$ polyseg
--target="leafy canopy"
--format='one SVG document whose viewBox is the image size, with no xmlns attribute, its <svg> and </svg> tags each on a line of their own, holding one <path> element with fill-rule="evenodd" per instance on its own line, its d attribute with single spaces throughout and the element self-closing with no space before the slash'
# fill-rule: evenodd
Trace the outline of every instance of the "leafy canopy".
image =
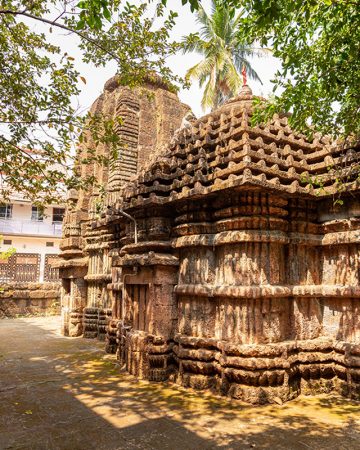
<svg viewBox="0 0 360 450">
<path fill-rule="evenodd" d="M 119 138 L 115 131 L 116 123 L 100 115 L 82 115 L 74 105 L 74 98 L 79 94 L 82 83 L 87 82 L 76 69 L 74 58 L 65 51 L 67 35 L 77 34 L 84 61 L 100 66 L 115 60 L 123 83 L 133 85 L 139 83 L 150 73 L 158 74 L 170 83 L 181 81 L 170 72 L 166 65 L 166 58 L 177 50 L 177 45 L 169 42 L 169 34 L 174 24 L 175 13 L 169 12 L 166 17 L 164 7 L 160 2 L 152 18 L 147 11 L 148 4 L 146 0 L 136 6 L 120 0 L 87 0 L 78 2 L 50 0 L 0 0 L 0 156 L 1 194 L 3 201 L 13 191 L 19 191 L 33 201 L 50 202 L 58 197 L 57 189 L 60 184 L 78 188 L 97 181 L 92 177 L 82 180 L 67 170 L 74 162 L 73 149 L 87 132 L 92 133 L 93 148 L 88 148 L 87 162 L 95 161 L 107 164 L 106 158 L 95 156 L 95 148 L 100 142 L 110 145 L 110 155 L 114 156 L 119 148 Z M 52 32 L 56 29 L 65 31 L 63 48 L 52 44 L 46 34 L 36 30 L 40 28 Z M 155 27 L 154 20 L 162 16 L 161 24 Z"/>
<path fill-rule="evenodd" d="M 260 78 L 247 59 L 256 55 L 260 56 L 266 52 L 243 44 L 238 39 L 239 28 L 241 19 L 241 13 L 235 15 L 233 9 L 229 8 L 224 0 L 212 0 L 212 9 L 210 17 L 200 4 L 196 13 L 197 21 L 201 27 L 200 33 L 190 34 L 184 40 L 184 52 L 190 52 L 195 51 L 201 54 L 204 59 L 187 71 L 186 79 L 198 79 L 200 88 L 205 84 L 202 102 L 203 109 L 210 108 L 215 109 L 226 100 L 236 95 L 239 91 L 242 83 L 240 73 L 244 67 L 249 77 L 261 82 Z"/>
<path fill-rule="evenodd" d="M 352 145 L 360 139 L 360 97 L 359 93 L 360 79 L 360 2 L 356 0 L 227 0 L 228 7 L 240 8 L 244 11 L 237 36 L 238 41 L 250 44 L 257 40 L 263 46 L 268 46 L 272 48 L 274 56 L 282 61 L 282 69 L 277 72 L 274 81 L 274 95 L 265 112 L 269 118 L 275 110 L 292 111 L 290 122 L 293 128 L 309 132 L 309 124 L 323 133 L 341 137 L 350 140 Z M 193 9 L 199 9 L 201 2 L 196 0 L 182 0 L 183 4 L 190 3 Z"/>
</svg>

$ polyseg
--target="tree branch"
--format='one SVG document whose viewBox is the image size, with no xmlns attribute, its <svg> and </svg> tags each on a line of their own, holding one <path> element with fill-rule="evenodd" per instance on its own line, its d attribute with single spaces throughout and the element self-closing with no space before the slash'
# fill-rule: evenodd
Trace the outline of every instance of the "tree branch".
<svg viewBox="0 0 360 450">
<path fill-rule="evenodd" d="M 96 41 L 82 33 L 67 26 L 56 22 L 21 11 L 4 10 L 0 10 L 0 15 L 24 16 L 29 18 L 35 20 L 63 29 L 69 32 L 77 35 L 90 43 L 104 52 L 108 54 L 112 57 L 118 62 L 120 62 L 120 60 L 116 54 L 112 52 L 105 48 Z"/>
<path fill-rule="evenodd" d="M 51 123 L 58 124 L 68 123 L 68 121 L 64 120 L 63 121 L 59 120 L 50 120 L 32 121 L 4 121 L 0 120 L 0 123 L 3 124 L 43 124 L 47 124 Z"/>
<path fill-rule="evenodd" d="M 4 140 L 9 145 L 10 145 L 15 148 L 19 151 L 27 158 L 31 160 L 35 163 L 37 163 L 36 159 L 30 154 L 27 151 L 13 143 L 9 140 L 3 136 L 0 136 L 0 138 Z M 40 168 L 38 163 L 37 165 L 39 169 L 42 173 L 46 180 L 49 180 L 49 178 L 45 172 L 43 171 L 41 167 Z"/>
</svg>

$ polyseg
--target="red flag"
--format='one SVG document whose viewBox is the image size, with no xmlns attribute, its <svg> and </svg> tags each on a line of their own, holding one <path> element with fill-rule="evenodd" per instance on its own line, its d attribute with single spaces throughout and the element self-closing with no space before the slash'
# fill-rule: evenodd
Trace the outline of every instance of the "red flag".
<svg viewBox="0 0 360 450">
<path fill-rule="evenodd" d="M 247 85 L 247 78 L 246 69 L 245 65 L 243 65 L 242 72 L 241 71 L 243 78 L 243 86 Z"/>
</svg>

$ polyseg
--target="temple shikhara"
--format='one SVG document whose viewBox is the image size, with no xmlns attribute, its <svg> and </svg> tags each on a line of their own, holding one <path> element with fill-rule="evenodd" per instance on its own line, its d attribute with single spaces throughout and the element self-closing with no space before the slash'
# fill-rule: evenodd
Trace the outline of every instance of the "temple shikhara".
<svg viewBox="0 0 360 450">
<path fill-rule="evenodd" d="M 62 280 L 62 330 L 65 335 L 102 339 L 107 352 L 115 353 L 128 372 L 140 378 L 156 381 L 172 380 L 184 386 L 207 389 L 252 403 L 287 401 L 301 394 L 336 391 L 354 397 L 360 395 L 360 205 L 359 186 L 348 176 L 341 202 L 334 203 L 339 174 L 328 169 L 339 163 L 342 154 L 329 140 L 316 134 L 311 140 L 291 130 L 286 115 L 275 115 L 268 125 L 254 127 L 251 123 L 255 97 L 248 86 L 244 86 L 239 95 L 198 120 L 159 79 L 150 80 L 135 88 L 120 86 L 115 76 L 105 84 L 104 90 L 91 109 L 124 120 L 117 128 L 122 141 L 118 158 L 105 168 L 96 163 L 78 166 L 79 176 L 95 175 L 104 190 L 69 191 L 61 247 L 60 276 Z M 98 145 L 98 155 L 106 155 L 109 150 L 105 145 Z M 78 150 L 86 158 L 85 146 Z"/>
</svg>

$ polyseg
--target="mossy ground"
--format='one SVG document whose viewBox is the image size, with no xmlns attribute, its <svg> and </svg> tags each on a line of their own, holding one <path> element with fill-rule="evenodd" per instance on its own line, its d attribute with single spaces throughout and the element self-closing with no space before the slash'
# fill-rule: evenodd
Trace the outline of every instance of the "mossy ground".
<svg viewBox="0 0 360 450">
<path fill-rule="evenodd" d="M 151 383 L 137 380 L 120 370 L 113 356 L 104 354 L 103 350 L 104 344 L 93 340 L 64 338 L 59 335 L 59 317 L 43 317 L 39 318 L 6 320 L 0 323 L 0 449 L 150 449 L 244 449 L 248 448 L 273 449 L 360 449 L 360 403 L 334 395 L 304 396 L 283 405 L 254 406 L 205 393 L 184 389 L 170 383 Z"/>
</svg>

